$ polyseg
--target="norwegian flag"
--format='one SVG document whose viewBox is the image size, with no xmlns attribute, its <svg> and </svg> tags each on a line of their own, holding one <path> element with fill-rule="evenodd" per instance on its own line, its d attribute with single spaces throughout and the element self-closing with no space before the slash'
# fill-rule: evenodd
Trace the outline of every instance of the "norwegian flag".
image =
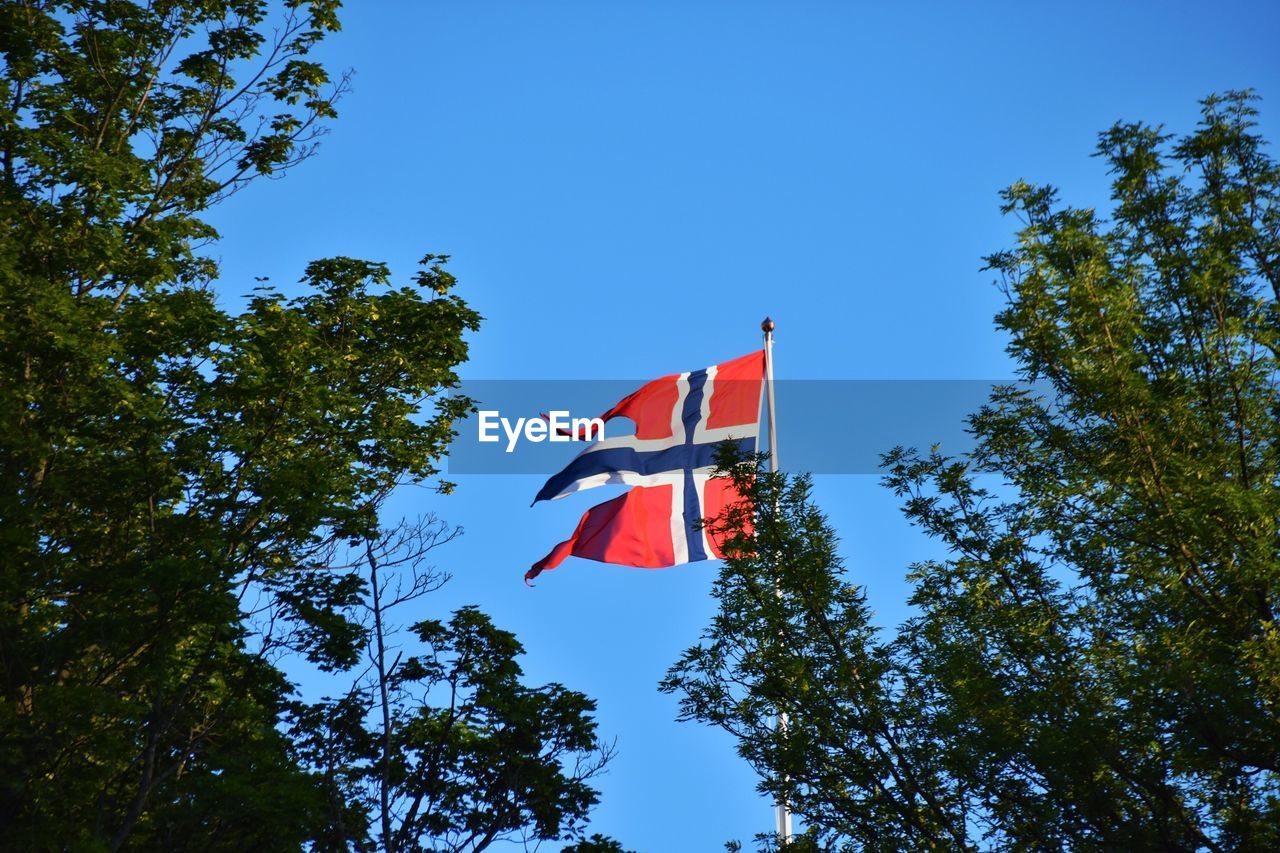
<svg viewBox="0 0 1280 853">
<path fill-rule="evenodd" d="M 525 575 L 526 583 L 571 555 L 608 563 L 646 568 L 661 568 L 723 556 L 719 541 L 699 523 L 717 516 L 738 497 L 728 479 L 711 477 L 717 445 L 726 440 L 734 442 L 743 454 L 754 452 L 757 443 L 764 368 L 763 350 L 705 369 L 663 377 L 646 384 L 600 416 L 604 422 L 623 417 L 635 422 L 635 434 L 604 439 L 583 450 L 564 470 L 549 479 L 533 502 L 559 499 L 576 492 L 610 483 L 635 486 L 629 492 L 586 511 L 573 534 L 532 567 Z"/>
</svg>

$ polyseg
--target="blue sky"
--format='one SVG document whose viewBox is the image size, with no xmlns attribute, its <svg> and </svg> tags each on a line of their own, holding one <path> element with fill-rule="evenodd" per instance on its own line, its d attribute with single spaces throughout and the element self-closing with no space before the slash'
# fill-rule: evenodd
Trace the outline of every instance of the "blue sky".
<svg viewBox="0 0 1280 853">
<path fill-rule="evenodd" d="M 1057 185 L 1068 203 L 1106 208 L 1107 175 L 1092 154 L 1097 133 L 1119 119 L 1161 122 L 1177 132 L 1194 126 L 1198 99 L 1213 91 L 1254 86 L 1263 97 L 1263 133 L 1280 141 L 1280 5 L 1265 2 L 1006 4 L 755 2 L 385 2 L 353 4 L 322 54 L 335 68 L 355 68 L 354 86 L 318 156 L 278 182 L 260 182 L 213 211 L 228 304 L 263 275 L 290 290 L 308 260 L 340 254 L 388 262 L 404 282 L 424 252 L 450 253 L 463 296 L 486 317 L 463 375 L 483 379 L 644 379 L 722 361 L 757 347 L 762 316 L 775 317 L 780 379 L 977 379 L 1011 374 L 991 319 L 1001 300 L 981 256 L 1010 245 L 1017 222 L 1000 217 L 996 192 L 1018 178 Z M 467 530 L 438 557 L 455 579 L 405 622 L 474 602 L 522 639 L 531 681 L 558 680 L 598 699 L 600 731 L 619 746 L 592 827 L 639 851 L 708 850 L 771 828 L 772 813 L 726 735 L 675 721 L 676 699 L 656 693 L 656 682 L 708 621 L 714 562 L 649 572 L 571 560 L 527 590 L 520 575 L 613 488 L 529 509 L 540 476 L 464 476 L 452 498 L 406 488 L 389 502 L 388 519 L 432 511 Z M 840 534 L 850 576 L 866 586 L 882 625 L 905 617 L 907 566 L 938 551 L 902 520 L 897 504 L 872 475 L 819 477 L 816 494 Z"/>
</svg>

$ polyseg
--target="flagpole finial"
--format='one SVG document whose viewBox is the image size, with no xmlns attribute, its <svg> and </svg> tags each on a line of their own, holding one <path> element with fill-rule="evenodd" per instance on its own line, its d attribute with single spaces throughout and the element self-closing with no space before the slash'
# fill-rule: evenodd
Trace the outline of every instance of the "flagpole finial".
<svg viewBox="0 0 1280 853">
<path fill-rule="evenodd" d="M 767 316 L 761 324 L 761 330 L 767 334 L 773 332 L 776 324 Z"/>
</svg>

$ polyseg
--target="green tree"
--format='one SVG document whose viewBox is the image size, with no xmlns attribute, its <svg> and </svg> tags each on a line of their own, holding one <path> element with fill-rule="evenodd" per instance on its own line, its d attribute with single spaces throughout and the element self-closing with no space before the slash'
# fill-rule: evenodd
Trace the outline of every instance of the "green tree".
<svg viewBox="0 0 1280 853">
<path fill-rule="evenodd" d="M 598 834 L 594 834 L 589 838 L 584 839 L 562 848 L 562 853 L 629 853 L 620 843 L 613 839 Z"/>
<path fill-rule="evenodd" d="M 260 287 L 237 313 L 219 307 L 209 286 L 218 270 L 199 248 L 217 237 L 203 211 L 259 176 L 279 173 L 310 156 L 344 86 L 307 57 L 321 38 L 338 27 L 334 0 L 0 3 L 0 221 L 0 652 L 0 846 L 9 849 L 420 849 L 422 838 L 468 839 L 472 850 L 517 831 L 542 838 L 575 836 L 596 795 L 585 782 L 601 763 L 589 699 L 555 684 L 533 690 L 519 684 L 518 643 L 474 609 L 414 628 L 427 654 L 388 661 L 385 650 L 400 641 L 381 618 L 387 607 L 430 590 L 440 577 L 427 572 L 388 594 L 380 573 L 443 542 L 426 526 L 381 530 L 379 508 L 398 484 L 437 480 L 437 463 L 471 402 L 452 392 L 479 318 L 457 295 L 443 256 L 428 255 L 410 285 L 394 285 L 384 264 L 336 257 L 309 264 L 296 299 Z M 371 652 L 377 673 L 338 703 L 302 704 L 284 669 L 298 659 L 348 680 L 365 662 Z M 427 695 L 447 681 L 459 690 L 458 719 L 442 717 Z"/>
<path fill-rule="evenodd" d="M 682 717 L 720 726 L 737 738 L 739 754 L 762 775 L 761 792 L 786 801 L 822 839 L 841 838 L 870 849 L 961 845 L 965 826 L 954 816 L 954 799 L 946 792 L 946 773 L 919 713 L 894 681 L 900 670 L 891 650 L 878 641 L 863 589 L 844 582 L 835 534 L 811 499 L 809 479 L 759 471 L 760 457 L 736 460 L 731 454 L 720 461 L 745 499 L 712 523 L 724 540 L 725 562 L 712 591 L 719 607 L 699 646 L 689 649 L 667 674 L 661 689 L 681 694 Z M 780 710 L 789 716 L 785 732 L 775 725 Z M 770 850 L 776 840 L 761 839 Z"/>
<path fill-rule="evenodd" d="M 6 570 L 5 653 L 4 764 L 8 836 L 46 844 L 162 840 L 194 823 L 222 844 L 224 820 L 282 843 L 307 831 L 306 809 L 290 816 L 286 799 L 276 774 L 304 783 L 275 727 L 290 686 L 275 664 L 284 654 L 300 654 L 323 669 L 345 668 L 358 661 L 364 630 L 347 615 L 364 587 L 358 572 L 330 564 L 331 545 L 376 531 L 378 506 L 397 483 L 430 476 L 466 399 L 444 397 L 426 418 L 416 418 L 423 399 L 454 383 L 452 368 L 466 356 L 460 334 L 475 325 L 475 315 L 447 291 L 452 279 L 436 264 L 420 274 L 417 286 L 390 288 L 386 268 L 349 258 L 312 263 L 306 279 L 314 293 L 287 301 L 274 292 L 261 293 L 236 317 L 217 310 L 208 292 L 191 288 L 127 299 L 93 341 L 100 366 L 95 377 L 51 387 L 28 385 L 35 401 L 20 438 L 31 439 L 46 412 L 38 403 L 62 395 L 77 411 L 58 417 L 64 430 L 23 460 L 18 447 L 5 447 L 19 487 L 5 497 Z M 12 328 L 7 347 L 48 356 Z M 264 807 L 286 822 L 251 819 Z M 246 846 L 233 834 L 224 846 Z"/>
<path fill-rule="evenodd" d="M 364 589 L 360 573 L 328 563 L 333 544 L 376 536 L 380 503 L 401 482 L 431 479 L 467 399 L 446 396 L 479 318 L 456 296 L 442 257 L 428 256 L 412 284 L 395 287 L 384 265 L 340 257 L 309 264 L 298 299 L 260 289 L 237 314 L 219 308 L 208 285 L 217 269 L 199 248 L 217 235 L 201 217 L 206 209 L 258 176 L 276 174 L 309 156 L 344 87 L 307 55 L 338 24 L 332 0 L 0 3 L 0 318 L 0 827 L 0 844 L 13 849 L 232 849 L 298 847 L 328 818 L 324 779 L 303 768 L 280 726 L 291 690 L 280 659 L 300 654 L 324 670 L 355 665 L 366 633 L 350 616 Z"/>
<path fill-rule="evenodd" d="M 1280 637 L 1274 617 L 1280 590 L 1280 389 L 1280 172 L 1255 130 L 1252 95 L 1233 93 L 1204 100 L 1200 127 L 1182 138 L 1142 124 L 1119 124 L 1100 136 L 1099 155 L 1114 174 L 1112 217 L 1060 205 L 1053 189 L 1018 183 L 1005 192 L 1005 210 L 1023 218 L 1016 248 L 989 257 L 1009 299 L 997 320 L 1025 384 L 1003 388 L 970 420 L 978 449 L 962 458 L 898 449 L 886 456 L 887 484 L 904 499 L 907 516 L 948 547 L 948 559 L 913 566 L 915 616 L 887 638 L 870 630 L 863 591 L 844 580 L 830 529 L 808 496 L 806 482 L 758 473 L 749 461 L 730 466 L 755 510 L 739 508 L 718 522 L 739 545 L 715 586 L 722 608 L 703 638 L 669 673 L 663 689 L 682 694 L 683 715 L 727 728 L 763 778 L 763 789 L 789 798 L 813 840 L 829 848 L 1262 850 L 1280 848 Z M 777 707 L 790 715 L 784 732 L 770 724 Z"/>
<path fill-rule="evenodd" d="M 424 564 L 428 554 L 460 533 L 431 516 L 387 530 L 355 552 L 353 565 L 367 580 L 359 607 L 370 630 L 365 650 L 369 666 L 339 699 L 295 705 L 293 733 L 303 758 L 332 793 L 325 830 L 316 845 L 324 849 L 348 849 L 480 851 L 504 841 L 537 842 L 578 838 L 581 849 L 622 850 L 600 836 L 581 840 L 585 819 L 599 796 L 587 783 L 611 760 L 612 749 L 597 738 L 593 701 L 558 684 L 525 687 L 517 658 L 524 651 L 512 633 L 500 630 L 474 606 L 457 610 L 449 621 L 428 620 L 413 624 L 409 641 L 393 623 L 396 609 L 439 589 L 448 576 Z"/>
</svg>

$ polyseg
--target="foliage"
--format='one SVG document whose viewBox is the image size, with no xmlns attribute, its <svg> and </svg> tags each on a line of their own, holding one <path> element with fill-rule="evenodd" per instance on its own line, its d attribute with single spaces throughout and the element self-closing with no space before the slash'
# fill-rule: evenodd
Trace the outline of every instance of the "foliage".
<svg viewBox="0 0 1280 853">
<path fill-rule="evenodd" d="M 278 174 L 311 154 L 346 80 L 335 83 L 308 54 L 326 34 L 338 29 L 336 0 L 220 0 L 211 3 L 176 0 L 141 5 L 123 0 L 69 0 L 65 2 L 7 3 L 0 7 L 0 149 L 3 160 L 3 220 L 12 241 L 6 241 L 5 266 L 22 276 L 61 287 L 44 294 L 26 294 L 43 311 L 69 310 L 66 302 L 102 302 L 88 319 L 105 322 L 102 312 L 119 309 L 129 293 L 175 283 L 207 280 L 214 272 L 213 263 L 193 252 L 198 242 L 217 236 L 198 214 L 258 176 Z"/>
<path fill-rule="evenodd" d="M 1008 306 L 997 318 L 1026 385 L 1004 387 L 970 420 L 978 450 L 963 459 L 899 449 L 888 455 L 886 483 L 905 500 L 906 515 L 949 548 L 950 558 L 913 567 L 915 616 L 886 640 L 871 630 L 864 592 L 843 580 L 833 534 L 809 498 L 807 481 L 762 474 L 748 461 L 730 465 L 753 510 L 740 507 L 718 522 L 740 539 L 716 586 L 721 608 L 703 640 L 670 670 L 664 689 L 682 693 L 683 714 L 733 731 L 769 791 L 788 798 L 816 841 L 831 849 L 941 848 L 1238 850 L 1280 847 L 1280 650 L 1275 619 L 1280 576 L 1277 358 L 1280 354 L 1280 171 L 1253 129 L 1255 112 L 1248 92 L 1206 99 L 1200 128 L 1181 139 L 1141 124 L 1119 124 L 1100 136 L 1099 153 L 1114 174 L 1112 219 L 1058 204 L 1055 190 L 1018 183 L 1005 192 L 1006 209 L 1024 219 L 1017 246 L 988 259 L 1006 287 Z M 775 708 L 789 714 L 784 730 L 771 725 Z"/>
<path fill-rule="evenodd" d="M 208 285 L 217 269 L 200 248 L 216 237 L 203 212 L 256 177 L 278 174 L 309 156 L 343 89 L 308 54 L 338 24 L 334 0 L 130 3 L 120 0 L 0 5 L 0 317 L 0 808 L 4 846 L 19 849 L 236 849 L 295 847 L 318 835 L 333 812 L 333 785 L 306 766 L 278 725 L 292 705 L 280 658 L 301 655 L 321 670 L 349 669 L 361 660 L 368 628 L 352 617 L 367 591 L 359 568 L 334 564 L 335 547 L 378 537 L 378 508 L 395 485 L 431 479 L 468 399 L 449 395 L 479 317 L 455 295 L 444 257 L 427 256 L 412 285 L 394 285 L 385 265 L 338 257 L 309 264 L 298 298 L 260 288 L 237 313 L 219 307 Z M 566 812 L 588 796 L 573 786 Z M 558 800 L 537 817 L 552 826 Z M 545 701 L 568 717 L 558 693 Z"/>
<path fill-rule="evenodd" d="M 452 540 L 460 531 L 430 517 L 386 531 L 364 546 L 355 565 L 368 581 L 362 601 L 371 628 L 367 645 L 368 669 L 340 698 L 295 707 L 294 733 L 305 761 L 335 794 L 318 846 L 322 849 L 357 849 L 481 851 L 500 841 L 534 842 L 579 837 L 589 809 L 597 802 L 597 794 L 588 784 L 613 755 L 597 738 L 593 701 L 556 683 L 533 688 L 521 684 L 520 643 L 472 606 L 458 610 L 447 623 L 431 619 L 411 626 L 418 653 L 408 655 L 391 620 L 394 609 L 436 590 L 448 578 L 423 563 L 431 550 Z M 578 849 L 622 850 L 598 835 Z"/>
<path fill-rule="evenodd" d="M 468 400 L 444 397 L 426 419 L 417 417 L 421 400 L 454 383 L 452 367 L 466 356 L 461 334 L 476 318 L 456 297 L 443 296 L 449 276 L 434 262 L 414 287 L 389 288 L 385 267 L 338 258 L 308 267 L 309 295 L 286 301 L 276 292 L 261 292 L 238 317 L 218 311 L 208 292 L 191 288 L 125 301 L 103 329 L 76 329 L 81 355 L 96 366 L 92 373 L 44 381 L 40 371 L 14 389 L 31 401 L 4 407 L 17 422 L 4 449 L 7 477 L 3 528 L 6 547 L 4 634 L 7 700 L 0 721 L 11 748 L 3 752 L 8 826 L 26 828 L 34 838 L 103 838 L 117 845 L 132 831 L 160 832 L 165 819 L 154 815 L 135 828 L 150 803 L 184 801 L 195 779 L 216 777 L 218 786 L 268 784 L 268 775 L 254 765 L 216 765 L 216 751 L 259 741 L 275 744 L 275 761 L 288 763 L 282 740 L 272 732 L 288 685 L 272 663 L 284 652 L 301 654 L 321 668 L 349 667 L 357 660 L 363 630 L 344 615 L 363 589 L 357 573 L 330 569 L 330 545 L 376 530 L 377 507 L 402 480 L 428 477 Z M 9 326 L 2 346 L 15 361 L 57 364 L 41 339 Z M 243 802 L 274 797 L 263 788 Z"/>
<path fill-rule="evenodd" d="M 812 502 L 810 480 L 757 470 L 761 457 L 734 459 L 731 453 L 720 462 L 745 500 L 729 507 L 713 524 L 724 539 L 725 563 L 712 592 L 719 607 L 699 646 L 689 649 L 667 674 L 662 690 L 681 693 L 682 717 L 715 724 L 737 737 L 739 753 L 762 775 L 761 791 L 786 800 L 813 827 L 838 827 L 839 834 L 870 849 L 890 838 L 909 846 L 963 838 L 963 826 L 953 827 L 945 795 L 935 792 L 945 772 L 910 703 L 894 689 L 895 662 L 889 650 L 877 642 L 864 591 L 843 581 L 835 534 Z M 785 730 L 774 726 L 779 710 L 789 715 Z"/>
<path fill-rule="evenodd" d="M 620 843 L 613 839 L 594 833 L 592 836 L 569 845 L 562 848 L 561 853 L 628 853 Z"/>
</svg>

